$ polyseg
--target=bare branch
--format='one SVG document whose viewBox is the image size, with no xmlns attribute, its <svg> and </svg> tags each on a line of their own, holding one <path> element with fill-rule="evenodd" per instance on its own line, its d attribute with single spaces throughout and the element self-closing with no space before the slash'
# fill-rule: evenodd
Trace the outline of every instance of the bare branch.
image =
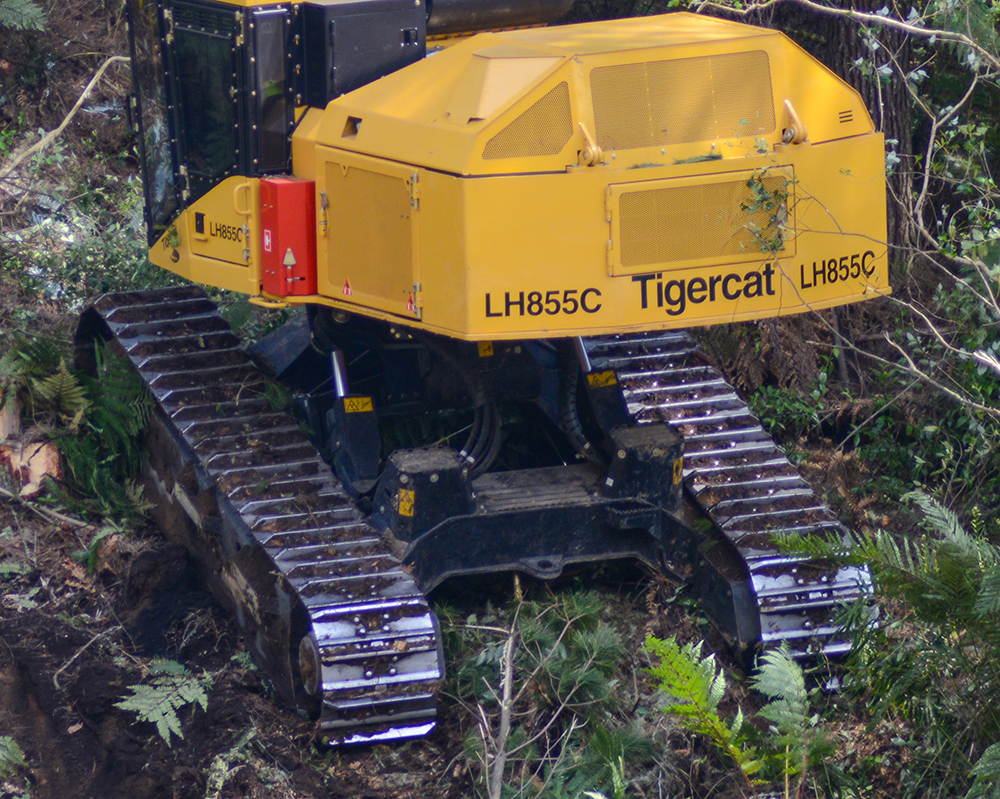
<svg viewBox="0 0 1000 799">
<path fill-rule="evenodd" d="M 28 158 L 41 151 L 51 144 L 62 133 L 81 107 L 109 67 L 114 63 L 130 61 L 129 57 L 119 56 L 112 56 L 107 59 L 96 72 L 69 112 L 64 118 L 58 127 L 48 133 L 39 141 L 18 155 L 0 174 L 0 180 L 6 177 L 15 169 Z"/>
<path fill-rule="evenodd" d="M 742 18 L 770 7 L 787 3 L 800 6 L 821 15 L 842 18 L 871 27 L 878 27 L 896 31 L 918 38 L 939 40 L 964 46 L 975 52 L 986 63 L 994 69 L 1000 69 L 1000 58 L 980 45 L 969 36 L 944 29 L 927 28 L 913 22 L 903 21 L 892 17 L 850 9 L 835 8 L 809 0 L 767 0 L 763 2 L 750 4 L 742 8 L 737 8 L 710 0 L 696 4 L 695 9 L 698 13 L 705 9 L 713 9 Z"/>
<path fill-rule="evenodd" d="M 514 644 L 517 636 L 516 615 L 510 633 L 505 643 L 502 661 L 502 677 L 501 682 L 502 698 L 500 704 L 501 713 L 499 730 L 495 740 L 494 755 L 489 785 L 489 799 L 501 799 L 504 773 L 508 755 L 507 746 L 510 732 L 512 709 Z"/>
</svg>

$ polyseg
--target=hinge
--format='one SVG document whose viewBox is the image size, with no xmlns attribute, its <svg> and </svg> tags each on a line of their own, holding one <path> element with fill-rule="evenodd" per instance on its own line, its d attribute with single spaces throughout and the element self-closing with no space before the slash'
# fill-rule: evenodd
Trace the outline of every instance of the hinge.
<svg viewBox="0 0 1000 799">
<path fill-rule="evenodd" d="M 190 180 L 188 169 L 186 165 L 182 165 L 179 169 L 179 173 L 183 183 L 181 190 L 182 201 L 186 201 L 191 197 Z"/>
<path fill-rule="evenodd" d="M 412 173 L 408 182 L 410 193 L 410 197 L 411 205 L 415 210 L 419 210 L 419 199 L 420 195 L 419 176 L 417 173 Z"/>
<path fill-rule="evenodd" d="M 169 8 L 163 8 L 163 16 L 166 30 L 165 35 L 167 45 L 174 43 L 174 23 L 173 10 Z"/>
<path fill-rule="evenodd" d="M 235 43 L 236 47 L 240 47 L 244 44 L 245 38 L 245 15 L 241 12 L 235 12 L 235 17 L 237 25 L 237 33 Z"/>
<path fill-rule="evenodd" d="M 422 319 L 422 309 L 423 305 L 422 292 L 422 284 L 418 282 L 413 284 L 413 312 L 417 319 Z"/>
<path fill-rule="evenodd" d="M 321 230 L 320 232 L 323 237 L 326 237 L 328 228 L 327 210 L 329 206 L 329 202 L 328 197 L 325 191 L 320 191 L 320 219 L 319 223 Z"/>
<path fill-rule="evenodd" d="M 613 227 L 612 223 L 613 215 L 613 193 L 609 185 L 605 192 L 605 214 L 608 225 L 608 238 L 606 244 L 606 264 L 609 274 L 613 274 Z"/>
</svg>

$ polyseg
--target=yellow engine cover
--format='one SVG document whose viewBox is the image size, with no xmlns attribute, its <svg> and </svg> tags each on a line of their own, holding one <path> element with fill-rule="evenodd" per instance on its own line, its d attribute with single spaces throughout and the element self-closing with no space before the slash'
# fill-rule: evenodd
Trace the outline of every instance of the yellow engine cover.
<svg viewBox="0 0 1000 799">
<path fill-rule="evenodd" d="M 884 144 L 857 93 L 779 32 L 685 13 L 489 34 L 470 38 L 304 115 L 293 138 L 294 174 L 317 183 L 318 294 L 293 301 L 322 303 L 465 339 L 478 340 L 594 334 L 668 328 L 769 317 L 834 306 L 889 293 L 885 223 Z M 243 215 L 248 244 L 225 243 L 241 256 L 230 266 L 184 246 L 189 220 L 179 220 L 177 262 L 166 263 L 167 246 L 153 252 L 166 266 L 197 280 L 259 294 L 259 221 L 253 182 L 219 186 L 195 204 L 211 216 Z"/>
</svg>

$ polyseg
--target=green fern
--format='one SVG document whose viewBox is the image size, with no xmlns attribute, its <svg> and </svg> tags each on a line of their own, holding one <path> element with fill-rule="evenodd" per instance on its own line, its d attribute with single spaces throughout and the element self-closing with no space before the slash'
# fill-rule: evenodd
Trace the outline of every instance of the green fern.
<svg viewBox="0 0 1000 799">
<path fill-rule="evenodd" d="M 132 695 L 115 704 L 118 708 L 135 713 L 140 721 L 154 723 L 161 738 L 170 746 L 173 734 L 183 739 L 181 724 L 177 711 L 192 705 L 200 706 L 202 710 L 207 710 L 208 696 L 205 689 L 211 685 L 209 680 L 195 678 L 182 664 L 169 660 L 158 660 L 153 662 L 148 683 L 129 686 Z"/>
<path fill-rule="evenodd" d="M 15 397 L 20 397 L 26 413 L 32 415 L 38 411 L 33 385 L 35 380 L 44 379 L 58 370 L 63 359 L 63 354 L 55 344 L 46 338 L 19 336 L 14 339 L 10 347 L 0 358 L 0 409 L 14 402 Z"/>
<path fill-rule="evenodd" d="M 972 784 L 972 797 L 1000 796 L 1000 752 L 989 747 L 1000 739 L 1000 708 L 995 701 L 1000 692 L 1000 549 L 984 536 L 986 524 L 981 515 L 973 514 L 971 531 L 963 526 L 957 515 L 926 494 L 915 491 L 902 498 L 917 510 L 917 521 L 925 532 L 915 537 L 898 537 L 881 530 L 868 535 L 852 534 L 853 548 L 848 552 L 841 542 L 833 538 L 782 542 L 791 550 L 840 562 L 868 562 L 875 578 L 876 595 L 893 610 L 876 626 L 857 608 L 843 617 L 854 644 L 849 660 L 849 689 L 867 704 L 874 720 L 890 720 L 920 733 L 920 746 L 908 748 L 909 795 L 962 795 Z M 972 752 L 990 752 L 973 765 Z"/>
<path fill-rule="evenodd" d="M 0 779 L 7 779 L 15 773 L 17 769 L 27 766 L 22 750 L 14 739 L 8 736 L 0 736 Z"/>
<path fill-rule="evenodd" d="M 995 743 L 986 749 L 970 773 L 974 781 L 967 794 L 965 799 L 1000 799 L 1000 743 Z"/>
<path fill-rule="evenodd" d="M 47 19 L 44 11 L 32 0 L 0 0 L 0 27 L 16 30 L 34 30 L 39 31 L 44 30 Z"/>
<path fill-rule="evenodd" d="M 706 736 L 726 755 L 736 763 L 747 780 L 761 769 L 763 763 L 754 747 L 750 745 L 744 732 L 744 717 L 740 708 L 731 724 L 726 724 L 718 713 L 718 706 L 725 693 L 726 684 L 724 675 L 717 666 L 714 655 L 702 656 L 702 643 L 679 646 L 674 637 L 664 640 L 649 636 L 644 649 L 660 659 L 660 664 L 647 670 L 660 681 L 659 687 L 671 700 L 662 709 L 665 713 L 677 717 L 680 724 L 691 731 Z"/>
<path fill-rule="evenodd" d="M 52 407 L 66 416 L 79 420 L 91 405 L 82 386 L 77 377 L 70 372 L 64 359 L 62 360 L 57 371 L 43 378 L 32 378 L 32 385 L 37 396 L 44 400 Z"/>
<path fill-rule="evenodd" d="M 804 673 L 798 663 L 793 660 L 787 643 L 783 643 L 780 649 L 765 652 L 760 658 L 757 671 L 750 681 L 752 687 L 770 700 L 756 715 L 769 722 L 772 735 L 768 744 L 786 782 L 786 793 L 789 777 L 799 775 L 804 779 L 809 764 L 826 744 L 826 738 L 818 728 L 819 715 L 809 715 L 809 696 L 806 686 Z"/>
<path fill-rule="evenodd" d="M 140 502 L 140 492 L 133 479 L 142 469 L 144 455 L 142 434 L 152 412 L 153 402 L 144 384 L 124 358 L 109 355 L 99 348 L 96 354 L 96 375 L 82 378 L 89 404 L 75 428 L 67 428 L 55 441 L 64 457 L 81 500 L 75 503 L 68 496 L 62 499 L 104 516 L 133 516 L 149 505 Z"/>
</svg>

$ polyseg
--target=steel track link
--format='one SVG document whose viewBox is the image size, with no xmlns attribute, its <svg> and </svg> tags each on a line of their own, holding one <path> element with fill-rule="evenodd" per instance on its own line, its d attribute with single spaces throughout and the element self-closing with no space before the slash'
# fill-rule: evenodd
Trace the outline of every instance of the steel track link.
<svg viewBox="0 0 1000 799">
<path fill-rule="evenodd" d="M 735 546 L 748 567 L 760 614 L 762 638 L 765 647 L 787 642 L 797 657 L 846 655 L 850 648 L 833 619 L 837 604 L 852 602 L 871 588 L 870 577 L 866 569 L 836 566 L 787 555 L 775 545 L 773 535 L 837 534 L 846 539 L 847 530 L 802 477 L 731 387 L 685 331 L 584 339 L 594 370 L 615 369 L 630 413 L 637 424 L 667 423 L 684 435 L 684 483 L 686 495 Z"/>
<path fill-rule="evenodd" d="M 434 693 L 444 673 L 438 625 L 422 593 L 360 512 L 289 413 L 273 410 L 268 398 L 274 390 L 241 347 L 216 309 L 197 286 L 102 296 L 85 314 L 78 339 L 109 338 L 114 349 L 127 356 L 155 397 L 160 435 L 155 437 L 150 460 L 164 472 L 153 476 L 164 504 L 183 504 L 197 531 L 185 541 L 204 562 L 219 554 L 210 579 L 234 608 L 249 644 L 284 699 L 315 716 L 332 744 L 394 740 L 427 734 L 435 723 Z"/>
</svg>

